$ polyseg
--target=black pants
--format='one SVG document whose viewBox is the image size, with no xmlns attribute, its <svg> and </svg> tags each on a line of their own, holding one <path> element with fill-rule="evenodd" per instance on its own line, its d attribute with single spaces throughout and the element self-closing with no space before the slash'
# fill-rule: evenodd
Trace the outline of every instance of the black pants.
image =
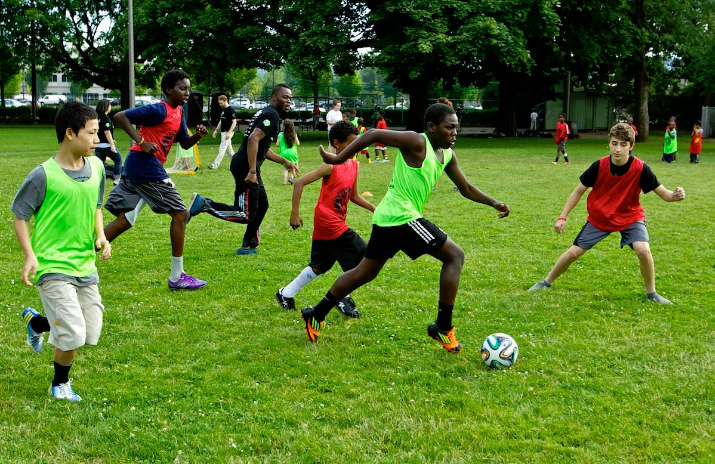
<svg viewBox="0 0 715 464">
<path fill-rule="evenodd" d="M 258 184 L 250 184 L 245 182 L 245 178 L 248 174 L 248 169 L 237 161 L 237 155 L 233 156 L 231 164 L 231 171 L 235 181 L 234 205 L 230 205 L 216 202 L 207 198 L 205 212 L 223 220 L 247 225 L 241 246 L 254 248 L 258 246 L 260 241 L 259 229 L 269 207 L 267 195 L 260 174 L 260 167 L 257 167 Z"/>
</svg>

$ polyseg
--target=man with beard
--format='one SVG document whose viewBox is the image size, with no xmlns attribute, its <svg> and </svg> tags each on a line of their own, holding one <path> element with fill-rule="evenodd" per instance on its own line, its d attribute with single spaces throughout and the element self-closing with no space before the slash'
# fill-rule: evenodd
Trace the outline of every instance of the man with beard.
<svg viewBox="0 0 715 464">
<path fill-rule="evenodd" d="M 272 91 L 270 104 L 256 113 L 247 128 L 239 151 L 233 155 L 230 168 L 236 184 L 233 205 L 219 203 L 197 193 L 193 195 L 190 206 L 190 217 L 205 212 L 225 221 L 247 224 L 242 245 L 237 251 L 237 255 L 257 254 L 257 248 L 260 242 L 259 229 L 269 206 L 267 197 L 260 173 L 261 166 L 265 159 L 281 164 L 295 175 L 298 173 L 298 168 L 291 162 L 273 152 L 270 148 L 278 135 L 281 117 L 285 117 L 290 108 L 293 94 L 287 84 L 277 84 Z"/>
</svg>

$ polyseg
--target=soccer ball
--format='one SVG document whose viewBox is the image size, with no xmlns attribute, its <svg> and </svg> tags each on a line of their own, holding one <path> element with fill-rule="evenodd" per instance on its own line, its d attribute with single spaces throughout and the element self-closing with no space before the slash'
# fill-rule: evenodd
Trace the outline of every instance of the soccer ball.
<svg viewBox="0 0 715 464">
<path fill-rule="evenodd" d="M 481 350 L 481 355 L 484 362 L 488 367 L 495 368 L 506 368 L 511 366 L 516 362 L 518 355 L 518 346 L 515 340 L 509 335 L 502 333 L 496 333 L 488 336 L 483 343 Z"/>
</svg>

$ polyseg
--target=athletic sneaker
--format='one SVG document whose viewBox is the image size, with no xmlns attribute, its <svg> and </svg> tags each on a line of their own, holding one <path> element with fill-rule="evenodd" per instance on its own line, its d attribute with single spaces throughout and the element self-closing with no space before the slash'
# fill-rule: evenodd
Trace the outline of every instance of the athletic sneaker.
<svg viewBox="0 0 715 464">
<path fill-rule="evenodd" d="M 558 163 L 559 162 L 555 161 L 550 162 L 555 165 L 558 164 Z"/>
<path fill-rule="evenodd" d="M 281 292 L 282 289 L 280 289 L 275 293 L 275 298 L 281 308 L 285 310 L 295 310 L 295 303 L 294 298 L 288 297 L 284 297 Z"/>
<path fill-rule="evenodd" d="M 212 164 L 208 166 L 208 169 L 213 170 L 217 169 L 217 166 L 213 164 Z"/>
<path fill-rule="evenodd" d="M 38 354 L 42 351 L 44 344 L 44 337 L 43 333 L 38 333 L 33 330 L 30 323 L 33 318 L 40 316 L 40 315 L 37 311 L 30 307 L 29 307 L 22 311 L 22 316 L 26 324 L 27 328 L 27 333 L 26 344 L 31 347 L 34 352 Z"/>
<path fill-rule="evenodd" d="M 440 342 L 447 351 L 451 353 L 459 353 L 461 350 L 461 344 L 456 340 L 455 329 L 453 326 L 448 332 L 440 331 L 436 323 L 433 323 L 428 326 L 427 332 L 430 337 Z"/>
<path fill-rule="evenodd" d="M 191 218 L 197 215 L 203 211 L 204 198 L 201 194 L 194 192 L 192 195 L 190 202 L 189 214 L 189 218 L 187 222 L 191 220 Z"/>
<path fill-rule="evenodd" d="M 347 317 L 354 318 L 360 318 L 360 313 L 357 309 L 354 300 L 350 296 L 346 296 L 337 304 L 337 308 L 340 313 Z"/>
<path fill-rule="evenodd" d="M 382 162 L 384 163 L 389 162 L 389 159 L 385 158 L 383 158 Z"/>
<path fill-rule="evenodd" d="M 551 287 L 550 283 L 549 285 L 545 280 L 541 280 L 543 281 L 538 282 L 531 287 L 529 288 L 528 292 L 533 292 L 541 290 L 545 290 Z"/>
<path fill-rule="evenodd" d="M 254 255 L 258 253 L 257 247 L 242 247 L 237 249 L 236 254 L 239 255 Z"/>
<path fill-rule="evenodd" d="M 324 321 L 318 322 L 314 317 L 314 307 L 305 307 L 301 312 L 301 316 L 305 323 L 306 331 L 309 341 L 316 342 L 320 334 L 319 332 L 324 325 Z"/>
<path fill-rule="evenodd" d="M 646 296 L 647 300 L 655 303 L 669 305 L 673 303 L 669 300 L 663 297 L 656 292 L 652 292 L 654 293 L 647 293 Z"/>
<path fill-rule="evenodd" d="M 176 281 L 172 281 L 169 277 L 168 284 L 169 289 L 174 290 L 186 289 L 187 290 L 195 290 L 200 288 L 206 285 L 206 281 L 201 280 L 187 274 L 182 273 L 180 279 Z"/>
<path fill-rule="evenodd" d="M 82 400 L 80 396 L 72 389 L 71 385 L 72 379 L 69 379 L 67 383 L 63 383 L 56 386 L 51 386 L 49 392 L 54 398 L 67 400 L 71 402 L 78 402 Z"/>
</svg>

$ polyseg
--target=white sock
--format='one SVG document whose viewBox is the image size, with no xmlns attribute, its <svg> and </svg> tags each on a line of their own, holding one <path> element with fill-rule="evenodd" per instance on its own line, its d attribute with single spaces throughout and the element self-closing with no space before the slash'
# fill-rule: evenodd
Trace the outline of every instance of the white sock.
<svg viewBox="0 0 715 464">
<path fill-rule="evenodd" d="M 183 256 L 177 257 L 172 256 L 171 261 L 171 267 L 170 280 L 175 282 L 181 278 L 181 274 L 184 273 L 183 264 Z"/>
<path fill-rule="evenodd" d="M 294 280 L 281 290 L 282 295 L 287 298 L 292 298 L 303 288 L 318 276 L 315 274 L 310 266 L 309 266 L 302 270 L 302 271 Z"/>
</svg>

